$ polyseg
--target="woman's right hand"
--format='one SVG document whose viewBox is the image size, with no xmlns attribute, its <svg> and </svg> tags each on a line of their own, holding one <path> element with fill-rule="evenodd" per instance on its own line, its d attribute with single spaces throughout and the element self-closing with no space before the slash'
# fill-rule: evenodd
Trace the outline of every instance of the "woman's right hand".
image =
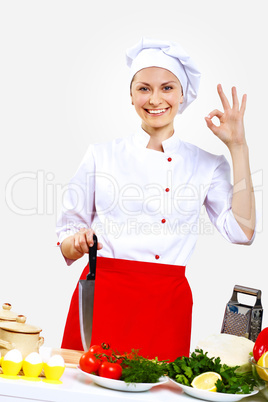
<svg viewBox="0 0 268 402">
<path fill-rule="evenodd" d="M 61 245 L 61 249 L 64 256 L 69 259 L 75 260 L 81 258 L 85 254 L 89 252 L 89 247 L 92 247 L 94 243 L 93 238 L 94 231 L 91 229 L 82 228 L 78 232 L 64 240 Z M 103 246 L 99 241 L 96 249 L 100 250 Z"/>
</svg>

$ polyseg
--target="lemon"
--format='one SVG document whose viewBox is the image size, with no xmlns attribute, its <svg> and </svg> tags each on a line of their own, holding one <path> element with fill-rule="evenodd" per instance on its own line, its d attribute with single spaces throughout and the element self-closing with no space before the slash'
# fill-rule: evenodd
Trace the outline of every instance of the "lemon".
<svg viewBox="0 0 268 402">
<path fill-rule="evenodd" d="M 216 392 L 217 390 L 215 383 L 216 385 L 217 380 L 222 380 L 221 375 L 215 372 L 206 372 L 201 374 L 194 378 L 191 384 L 193 388 L 195 388 L 204 390 L 212 392 Z"/>
<path fill-rule="evenodd" d="M 266 381 L 268 381 L 268 351 L 261 356 L 257 363 L 259 367 L 260 366 L 264 368 L 262 368 L 256 367 L 257 372 L 260 377 L 261 378 Z"/>
</svg>

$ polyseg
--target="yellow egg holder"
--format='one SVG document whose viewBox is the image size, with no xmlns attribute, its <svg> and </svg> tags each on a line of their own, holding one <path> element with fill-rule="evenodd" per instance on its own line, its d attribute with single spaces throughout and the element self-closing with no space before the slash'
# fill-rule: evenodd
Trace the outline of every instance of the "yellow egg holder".
<svg viewBox="0 0 268 402">
<path fill-rule="evenodd" d="M 52 384 L 62 384 L 60 379 L 65 370 L 65 366 L 56 366 L 52 367 L 45 363 L 41 363 L 33 364 L 28 362 L 24 360 L 18 363 L 12 361 L 6 360 L 2 357 L 0 359 L 0 363 L 2 368 L 3 374 L 0 374 L 1 378 L 16 380 L 17 379 L 22 379 L 28 381 L 34 381 L 36 382 L 41 381 Z M 19 375 L 22 370 L 23 375 Z"/>
</svg>

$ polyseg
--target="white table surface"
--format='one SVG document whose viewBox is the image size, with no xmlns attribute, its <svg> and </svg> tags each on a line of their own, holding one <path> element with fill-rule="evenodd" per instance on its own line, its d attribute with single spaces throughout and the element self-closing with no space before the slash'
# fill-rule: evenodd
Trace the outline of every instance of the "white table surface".
<svg viewBox="0 0 268 402">
<path fill-rule="evenodd" d="M 101 387 L 91 382 L 91 380 L 74 368 L 67 368 L 61 378 L 62 384 L 49 384 L 41 381 L 37 382 L 26 381 L 22 379 L 14 380 L 5 379 L 0 377 L 0 402 L 42 401 L 59 402 L 87 402 L 91 401 L 98 402 L 117 402 L 132 401 L 140 402 L 144 401 L 159 402 L 182 402 L 199 401 L 183 393 L 180 388 L 170 382 L 155 387 L 148 391 L 142 392 L 126 392 L 111 390 Z M 266 400 L 258 394 L 249 398 L 245 398 L 240 401 L 247 402 L 262 402 Z"/>
</svg>

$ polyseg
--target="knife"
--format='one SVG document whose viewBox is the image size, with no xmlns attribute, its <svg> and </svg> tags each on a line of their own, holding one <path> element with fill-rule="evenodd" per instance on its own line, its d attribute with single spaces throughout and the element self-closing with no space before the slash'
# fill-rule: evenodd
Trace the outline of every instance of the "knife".
<svg viewBox="0 0 268 402">
<path fill-rule="evenodd" d="M 80 330 L 81 338 L 83 347 L 86 352 L 90 347 L 92 332 L 93 312 L 95 283 L 96 269 L 97 245 L 97 236 L 93 233 L 93 241 L 94 243 L 92 247 L 89 247 L 89 272 L 87 276 L 86 280 L 79 280 L 79 310 Z"/>
</svg>

